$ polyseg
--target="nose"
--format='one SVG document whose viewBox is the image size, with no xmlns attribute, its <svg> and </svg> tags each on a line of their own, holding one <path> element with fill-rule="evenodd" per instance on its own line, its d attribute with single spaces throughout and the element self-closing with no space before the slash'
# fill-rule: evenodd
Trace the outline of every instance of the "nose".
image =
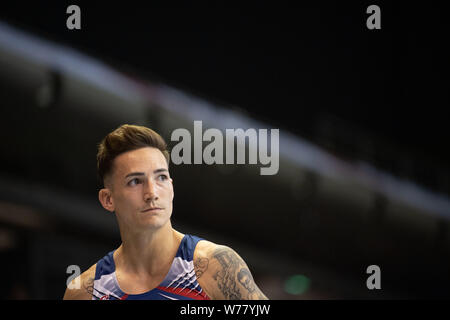
<svg viewBox="0 0 450 320">
<path fill-rule="evenodd" d="M 158 199 L 156 192 L 155 185 L 151 181 L 147 181 L 144 185 L 145 185 L 144 192 L 144 201 L 147 202 L 153 201 Z"/>
</svg>

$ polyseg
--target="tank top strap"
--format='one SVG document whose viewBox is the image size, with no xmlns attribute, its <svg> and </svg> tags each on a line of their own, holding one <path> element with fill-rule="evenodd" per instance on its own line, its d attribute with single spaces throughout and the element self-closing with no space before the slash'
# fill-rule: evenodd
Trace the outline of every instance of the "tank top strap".
<svg viewBox="0 0 450 320">
<path fill-rule="evenodd" d="M 115 270 L 115 264 L 113 258 L 113 254 L 115 250 L 114 250 L 110 252 L 97 262 L 96 268 L 95 279 L 96 280 L 100 279 L 101 276 L 111 274 L 116 271 Z"/>
<path fill-rule="evenodd" d="M 186 233 L 181 242 L 175 257 L 183 258 L 181 259 L 188 261 L 193 261 L 194 252 L 197 244 L 200 240 L 204 240 L 201 238 L 193 235 L 187 234 Z"/>
</svg>

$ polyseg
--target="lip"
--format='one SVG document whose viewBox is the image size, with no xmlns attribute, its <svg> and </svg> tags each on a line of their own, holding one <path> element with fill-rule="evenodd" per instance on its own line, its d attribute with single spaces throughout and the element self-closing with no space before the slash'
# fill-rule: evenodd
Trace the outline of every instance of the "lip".
<svg viewBox="0 0 450 320">
<path fill-rule="evenodd" d="M 162 208 L 156 207 L 152 208 L 151 208 L 141 211 L 144 212 L 155 212 L 161 210 L 162 210 Z"/>
</svg>

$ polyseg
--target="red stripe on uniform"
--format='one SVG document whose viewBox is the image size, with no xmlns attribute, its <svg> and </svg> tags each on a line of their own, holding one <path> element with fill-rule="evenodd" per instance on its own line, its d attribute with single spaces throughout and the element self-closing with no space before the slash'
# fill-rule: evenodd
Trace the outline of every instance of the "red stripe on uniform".
<svg viewBox="0 0 450 320">
<path fill-rule="evenodd" d="M 175 288 L 158 286 L 157 289 L 170 293 L 190 298 L 197 300 L 210 300 L 210 298 L 206 295 L 204 291 L 200 292 L 196 290 L 193 290 L 185 288 L 184 289 L 180 288 Z"/>
</svg>

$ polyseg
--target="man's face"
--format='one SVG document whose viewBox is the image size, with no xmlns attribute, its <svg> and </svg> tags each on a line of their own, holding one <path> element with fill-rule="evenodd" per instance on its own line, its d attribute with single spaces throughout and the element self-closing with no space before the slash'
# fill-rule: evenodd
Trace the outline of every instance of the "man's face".
<svg viewBox="0 0 450 320">
<path fill-rule="evenodd" d="M 129 232 L 141 231 L 149 228 L 153 229 L 158 228 L 164 225 L 169 221 L 172 211 L 172 203 L 174 195 L 172 181 L 169 175 L 167 162 L 161 151 L 155 148 L 147 147 L 124 153 L 115 158 L 112 169 L 112 173 L 107 184 L 107 188 L 111 191 L 111 195 L 113 204 L 112 209 L 115 211 L 120 227 L 125 229 Z"/>
</svg>

